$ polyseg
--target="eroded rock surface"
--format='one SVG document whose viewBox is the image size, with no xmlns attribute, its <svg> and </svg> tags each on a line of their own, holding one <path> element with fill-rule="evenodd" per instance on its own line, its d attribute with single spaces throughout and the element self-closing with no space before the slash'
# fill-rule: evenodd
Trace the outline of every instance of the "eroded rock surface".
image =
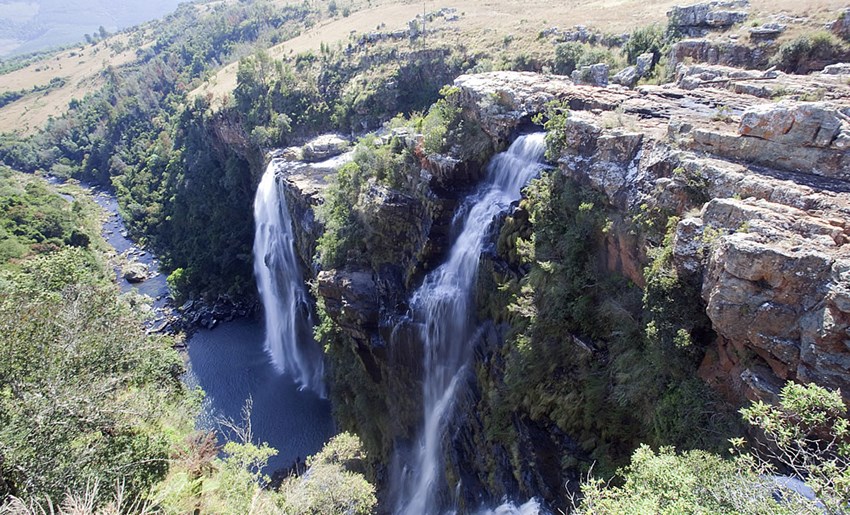
<svg viewBox="0 0 850 515">
<path fill-rule="evenodd" d="M 812 381 L 850 393 L 850 274 L 850 154 L 847 150 L 848 122 L 847 86 L 818 74 L 806 78 L 794 76 L 789 82 L 802 89 L 808 83 L 830 83 L 832 100 L 823 102 L 771 101 L 753 91 L 728 86 L 749 79 L 782 80 L 784 73 L 773 76 L 759 72 L 706 67 L 682 72 L 678 85 L 646 86 L 635 91 L 603 89 L 571 84 L 561 79 L 502 71 L 457 79 L 457 83 L 472 110 L 486 94 L 511 99 L 511 103 L 495 115 L 493 134 L 506 134 L 540 102 L 541 93 L 567 102 L 571 108 L 566 134 L 566 148 L 559 161 L 561 171 L 603 193 L 612 207 L 628 219 L 644 204 L 684 217 L 677 226 L 674 251 L 677 271 L 700 284 L 707 314 L 718 337 L 701 370 L 703 377 L 731 396 L 768 399 L 783 380 Z M 608 267 L 641 285 L 647 246 L 660 243 L 609 234 Z M 480 110 L 485 124 L 493 110 Z"/>
<path fill-rule="evenodd" d="M 700 36 L 705 34 L 708 30 L 725 28 L 747 20 L 749 3 L 747 0 L 734 0 L 732 1 L 716 1 L 684 6 L 676 6 L 667 13 L 669 24 L 688 36 Z"/>
</svg>

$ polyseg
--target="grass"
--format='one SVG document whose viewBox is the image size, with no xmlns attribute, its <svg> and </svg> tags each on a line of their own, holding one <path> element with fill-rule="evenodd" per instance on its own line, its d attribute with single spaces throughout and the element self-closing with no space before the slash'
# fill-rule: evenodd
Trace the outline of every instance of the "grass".
<svg viewBox="0 0 850 515">
<path fill-rule="evenodd" d="M 110 45 L 117 41 L 130 39 L 124 35 L 117 35 L 97 44 L 70 48 L 35 62 L 21 69 L 0 76 L 0 91 L 10 91 L 29 90 L 36 86 L 48 84 L 53 77 L 61 77 L 65 79 L 65 85 L 46 92 L 32 93 L 0 109 L 0 133 L 9 132 L 24 134 L 31 134 L 44 125 L 51 116 L 58 117 L 64 113 L 72 99 L 81 99 L 102 84 L 101 73 L 107 66 L 119 67 L 135 61 L 135 48 L 130 48 L 117 54 L 110 49 Z"/>
<path fill-rule="evenodd" d="M 604 0 L 590 5 L 580 0 L 568 0 L 554 10 L 551 3 L 540 0 L 469 0 L 461 4 L 448 0 L 425 2 L 425 10 L 429 12 L 445 7 L 458 8 L 459 20 L 450 23 L 438 22 L 444 26 L 455 27 L 460 31 L 449 30 L 437 35 L 440 42 L 465 46 L 473 53 L 505 48 L 505 38 L 510 38 L 509 53 L 534 55 L 546 52 L 551 54 L 555 47 L 547 40 L 538 40 L 537 35 L 541 30 L 555 26 L 564 29 L 580 24 L 590 24 L 595 28 L 607 32 L 626 32 L 641 25 L 665 21 L 665 10 L 676 4 L 676 0 L 650 0 L 646 2 L 635 0 Z M 409 20 L 422 13 L 423 4 L 372 0 L 372 7 L 352 12 L 349 17 L 338 17 L 318 24 L 298 37 L 269 49 L 270 57 L 280 58 L 308 51 L 318 51 L 322 43 L 333 45 L 338 42 L 347 43 L 352 29 L 359 35 L 375 31 L 379 20 L 387 26 L 381 31 L 392 31 L 406 27 Z M 235 88 L 237 65 L 231 64 L 222 69 L 193 93 L 221 96 Z M 623 4 L 631 6 L 627 16 Z"/>
<path fill-rule="evenodd" d="M 555 8 L 546 0 L 469 0 L 461 3 L 451 0 L 433 0 L 422 3 L 396 0 L 354 0 L 346 5 L 350 10 L 349 16 L 338 15 L 324 20 L 297 37 L 271 48 L 269 52 L 274 59 L 309 51 L 317 53 L 322 45 L 347 44 L 352 31 L 359 35 L 374 31 L 379 23 L 385 24 L 384 32 L 405 28 L 408 21 L 424 10 L 430 12 L 445 7 L 458 8 L 459 20 L 448 25 L 459 29 L 444 32 L 437 36 L 444 43 L 466 46 L 471 52 L 504 49 L 506 36 L 511 38 L 506 54 L 535 56 L 552 54 L 553 48 L 549 40 L 536 38 L 540 31 L 552 27 L 564 29 L 583 23 L 608 34 L 628 32 L 638 27 L 666 21 L 666 11 L 680 0 L 602 0 L 590 3 L 579 0 L 566 0 Z M 125 35 L 116 35 L 94 46 L 76 47 L 36 62 L 22 69 L 0 76 L 0 91 L 28 90 L 57 76 L 66 77 L 66 85 L 46 93 L 31 94 L 0 109 L 0 132 L 31 134 L 43 126 L 50 117 L 59 117 L 66 111 L 71 100 L 81 98 L 101 85 L 100 73 L 107 66 L 121 67 L 135 61 L 134 47 L 116 55 L 108 47 L 118 38 L 129 38 Z M 811 25 L 833 20 L 838 9 L 846 4 L 845 0 L 811 0 L 802 5 L 796 0 L 752 0 L 751 19 L 766 19 L 763 14 L 785 11 L 789 15 L 811 15 L 806 25 L 791 25 L 781 40 L 790 39 Z M 219 98 L 232 91 L 236 83 L 237 64 L 226 65 L 193 92 L 197 94 L 211 93 Z M 146 30 L 145 39 L 150 42 L 156 36 L 152 30 Z M 198 9 L 210 8 L 210 4 L 201 4 Z"/>
</svg>

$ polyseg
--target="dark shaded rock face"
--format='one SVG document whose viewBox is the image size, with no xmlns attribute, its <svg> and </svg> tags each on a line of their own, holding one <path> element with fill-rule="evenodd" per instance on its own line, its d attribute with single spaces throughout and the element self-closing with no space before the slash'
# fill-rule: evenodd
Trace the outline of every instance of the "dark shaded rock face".
<svg viewBox="0 0 850 515">
<path fill-rule="evenodd" d="M 726 41 L 714 41 L 702 39 L 687 39 L 675 43 L 670 52 L 670 64 L 674 69 L 679 63 L 694 62 L 750 69 L 764 69 L 768 68 L 770 58 L 776 51 L 777 47 L 769 41 L 764 43 L 755 45 Z"/>
<path fill-rule="evenodd" d="M 841 11 L 836 21 L 831 25 L 831 29 L 834 34 L 842 39 L 850 41 L 850 7 Z"/>
</svg>

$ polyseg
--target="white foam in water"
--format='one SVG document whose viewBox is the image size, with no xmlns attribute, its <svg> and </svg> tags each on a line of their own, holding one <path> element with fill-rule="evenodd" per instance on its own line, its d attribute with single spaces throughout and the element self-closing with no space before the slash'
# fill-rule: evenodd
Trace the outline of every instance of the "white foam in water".
<svg viewBox="0 0 850 515">
<path fill-rule="evenodd" d="M 465 202 L 461 209 L 463 229 L 452 247 L 447 261 L 429 274 L 411 299 L 413 319 L 419 323 L 424 349 L 424 383 L 423 387 L 424 423 L 417 446 L 409 457 L 395 456 L 392 474 L 392 491 L 395 498 L 395 512 L 409 515 L 428 515 L 440 513 L 439 488 L 444 485 L 441 445 L 446 417 L 454 404 L 455 394 L 462 380 L 471 349 L 474 310 L 471 295 L 477 274 L 479 259 L 494 219 L 520 197 L 522 188 L 543 168 L 541 161 L 545 148 L 544 135 L 539 133 L 519 137 L 508 150 L 495 156 L 488 167 L 486 180 Z M 530 511 L 496 511 L 492 513 L 537 513 Z"/>
<path fill-rule="evenodd" d="M 505 503 L 493 509 L 486 509 L 478 512 L 476 515 L 541 515 L 542 513 L 540 504 L 536 499 L 532 499 L 519 506 L 511 502 Z"/>
<path fill-rule="evenodd" d="M 313 321 L 303 278 L 294 249 L 294 232 L 288 208 L 275 176 L 279 161 L 272 161 L 267 168 L 257 189 L 254 204 L 255 236 L 253 252 L 255 274 L 264 309 L 266 335 L 265 346 L 274 366 L 279 372 L 290 374 L 297 383 L 316 392 L 321 396 L 325 395 L 323 380 L 323 364 L 321 350 L 313 340 L 312 333 Z"/>
</svg>

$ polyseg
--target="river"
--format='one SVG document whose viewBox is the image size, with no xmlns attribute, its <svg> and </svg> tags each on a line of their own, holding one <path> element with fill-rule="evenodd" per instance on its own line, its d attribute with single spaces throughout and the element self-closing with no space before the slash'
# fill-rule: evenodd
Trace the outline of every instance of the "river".
<svg viewBox="0 0 850 515">
<path fill-rule="evenodd" d="M 219 324 L 214 330 L 201 329 L 194 332 L 187 341 L 188 348 L 187 371 L 183 379 L 189 388 L 200 386 L 206 394 L 202 410 L 197 422 L 198 428 L 218 431 L 221 442 L 223 435 L 217 422 L 218 418 L 230 418 L 239 422 L 242 408 L 249 397 L 254 404 L 251 419 L 255 443 L 266 442 L 278 450 L 278 454 L 270 459 L 266 472 L 270 474 L 278 469 L 291 467 L 297 459 L 302 460 L 318 451 L 336 432 L 332 418 L 330 403 L 309 390 L 300 389 L 291 376 L 277 372 L 264 346 L 265 336 L 262 322 L 252 318 Z M 132 284 L 123 279 L 120 270 L 116 270 L 116 280 L 124 292 L 134 291 L 154 298 L 154 307 L 160 310 L 167 305 L 167 287 L 164 274 L 158 274 L 158 263 L 154 256 L 140 248 L 128 237 L 114 197 L 106 193 L 92 190 L 96 201 L 108 215 L 103 227 L 103 236 L 116 251 L 148 266 L 153 275 L 143 283 Z"/>
</svg>

